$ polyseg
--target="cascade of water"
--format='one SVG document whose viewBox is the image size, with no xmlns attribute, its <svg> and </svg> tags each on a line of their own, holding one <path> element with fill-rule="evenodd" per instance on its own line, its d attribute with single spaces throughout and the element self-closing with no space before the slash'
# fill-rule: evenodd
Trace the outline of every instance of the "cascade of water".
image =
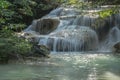
<svg viewBox="0 0 120 80">
<path fill-rule="evenodd" d="M 100 51 L 111 51 L 113 48 L 114 44 L 115 44 L 120 41 L 120 29 L 116 26 L 114 27 L 110 30 L 108 35 L 104 42 L 101 43 Z"/>
<path fill-rule="evenodd" d="M 77 25 L 86 26 L 91 26 L 91 21 L 92 21 L 90 17 L 88 16 L 81 16 L 79 17 L 78 17 L 74 20 L 73 25 Z"/>
<path fill-rule="evenodd" d="M 37 21 L 35 19 L 30 26 L 27 26 L 29 27 L 24 30 L 26 32 L 32 31 L 35 31 L 35 27 L 37 23 Z"/>
<path fill-rule="evenodd" d="M 116 14 L 115 17 L 115 25 L 119 26 L 120 28 L 120 13 L 118 14 Z"/>
<path fill-rule="evenodd" d="M 83 51 L 96 50 L 99 44 L 98 36 L 99 34 L 99 37 L 105 37 L 104 34 L 108 35 L 106 31 L 109 31 L 109 30 L 106 30 L 107 25 L 110 30 L 110 31 L 108 36 L 106 40 L 102 43 L 102 47 L 103 45 L 105 46 L 100 49 L 102 49 L 112 45 L 120 40 L 119 36 L 120 34 L 120 29 L 119 31 L 118 27 L 113 27 L 113 24 L 119 26 L 119 14 L 114 17 L 115 20 L 113 20 L 113 17 L 111 17 L 101 20 L 103 19 L 97 19 L 100 17 L 97 15 L 92 15 L 93 11 L 97 12 L 101 10 L 84 10 L 82 11 L 87 13 L 85 15 L 81 14 L 80 10 L 77 10 L 72 8 L 68 8 L 60 7 L 61 8 L 56 8 L 56 9 L 52 11 L 47 15 L 38 20 L 33 21 L 33 24 L 28 27 L 25 31 L 35 31 L 40 33 L 39 39 L 40 39 L 38 43 L 40 45 L 44 45 L 48 46 L 51 50 L 56 51 Z M 112 29 L 111 28 L 112 26 L 113 28 Z M 49 25 L 50 24 L 52 25 Z"/>
<path fill-rule="evenodd" d="M 47 45 L 49 36 L 43 36 L 45 37 L 41 37 L 41 39 L 39 41 L 38 45 Z"/>
<path fill-rule="evenodd" d="M 61 21 L 60 19 L 60 23 L 55 31 L 55 32 L 60 31 L 66 28 L 64 27 L 70 23 L 70 21 L 62 20 Z M 52 34 L 51 32 L 50 34 Z"/>
<path fill-rule="evenodd" d="M 60 15 L 63 10 L 63 8 L 62 7 L 58 8 L 57 8 L 52 11 L 47 15 L 42 18 L 48 18 L 49 17 L 50 18 L 60 16 Z"/>
<path fill-rule="evenodd" d="M 51 33 L 49 36 L 49 37 L 53 36 L 58 37 L 56 38 L 58 39 L 54 38 L 53 46 L 54 44 L 53 50 L 62 51 L 79 51 L 84 50 L 82 51 L 89 49 L 89 50 L 96 47 L 98 44 L 98 39 L 97 35 L 95 31 L 90 29 L 89 27 L 81 26 L 79 26 L 79 29 L 75 29 L 76 26 L 75 24 L 75 28 L 73 25 L 72 28 L 73 29 L 65 29 L 61 31 Z M 91 41 L 96 40 L 93 42 Z"/>
<path fill-rule="evenodd" d="M 54 40 L 53 47 L 53 51 L 56 52 L 58 50 L 56 50 L 58 38 L 55 38 Z"/>
<path fill-rule="evenodd" d="M 120 39 L 120 31 L 118 27 L 113 27 L 110 32 L 109 37 L 109 42 L 118 42 Z"/>
</svg>

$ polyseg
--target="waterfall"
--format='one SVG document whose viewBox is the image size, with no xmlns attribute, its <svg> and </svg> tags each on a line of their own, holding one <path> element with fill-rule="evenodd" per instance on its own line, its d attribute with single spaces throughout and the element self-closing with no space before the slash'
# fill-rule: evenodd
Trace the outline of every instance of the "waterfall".
<svg viewBox="0 0 120 80">
<path fill-rule="evenodd" d="M 72 8 L 59 7 L 61 8 L 57 8 L 49 13 L 49 14 L 41 18 L 42 19 L 34 20 L 33 23 L 23 32 L 32 33 L 33 32 L 38 35 L 37 37 L 38 41 L 38 45 L 45 45 L 53 51 L 91 51 L 103 50 L 109 47 L 114 45 L 117 41 L 118 43 L 120 39 L 119 37 L 120 33 L 119 26 L 119 14 L 115 15 L 116 16 L 111 16 L 104 19 L 100 19 L 98 14 L 93 14 L 94 12 L 92 11 L 95 11 L 95 13 L 102 10 L 83 10 L 83 11 Z M 116 25 L 119 27 L 114 27 Z M 84 16 L 83 13 L 83 12 L 85 12 Z"/>
<path fill-rule="evenodd" d="M 112 51 L 114 44 L 118 43 L 119 41 L 120 43 L 120 29 L 116 26 L 114 27 L 110 30 L 108 35 L 104 42 L 101 43 L 101 46 L 100 51 L 102 51 L 106 52 L 107 50 L 107 52 Z"/>
</svg>

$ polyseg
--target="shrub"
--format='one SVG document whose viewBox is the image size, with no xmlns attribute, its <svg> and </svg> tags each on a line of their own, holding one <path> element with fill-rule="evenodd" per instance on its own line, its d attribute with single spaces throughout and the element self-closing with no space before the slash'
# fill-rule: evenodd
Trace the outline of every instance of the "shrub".
<svg viewBox="0 0 120 80">
<path fill-rule="evenodd" d="M 1 33 L 0 38 L 0 61 L 3 62 L 7 62 L 9 59 L 14 58 L 19 58 L 18 54 L 19 55 L 24 57 L 26 54 L 29 54 L 31 50 L 31 46 L 32 46 L 28 41 L 21 38 L 18 38 L 13 31 L 4 29 L 0 31 L 0 35 Z"/>
</svg>

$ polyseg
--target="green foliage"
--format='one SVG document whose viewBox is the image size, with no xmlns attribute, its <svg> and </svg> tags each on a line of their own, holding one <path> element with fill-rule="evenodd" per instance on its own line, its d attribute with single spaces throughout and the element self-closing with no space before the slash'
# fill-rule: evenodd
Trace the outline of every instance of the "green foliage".
<svg viewBox="0 0 120 80">
<path fill-rule="evenodd" d="M 17 56 L 19 53 L 19 55 L 23 55 L 23 56 L 29 53 L 30 53 L 31 49 L 31 47 L 32 45 L 27 41 L 21 38 L 18 38 L 13 31 L 6 29 L 4 29 L 0 31 L 0 61 L 4 61 L 8 62 L 6 61 L 10 59 L 8 58 L 12 55 Z"/>
<path fill-rule="evenodd" d="M 91 4 L 87 2 L 85 2 L 81 0 L 67 0 L 65 1 L 60 1 L 66 6 L 73 6 L 75 8 L 82 10 L 83 9 L 87 9 L 91 7 Z"/>
<path fill-rule="evenodd" d="M 105 18 L 110 16 L 114 14 L 117 14 L 119 12 L 118 8 L 113 8 L 109 9 L 103 10 L 99 12 L 98 13 L 101 18 Z"/>
<path fill-rule="evenodd" d="M 0 0 L 0 9 L 4 9 L 9 7 L 11 5 L 8 1 L 4 0 Z"/>
<path fill-rule="evenodd" d="M 19 24 L 12 23 L 14 24 L 9 24 L 9 27 L 8 28 L 16 32 L 20 32 L 27 26 L 25 24 L 17 23 Z"/>
<path fill-rule="evenodd" d="M 18 14 L 21 14 L 29 16 L 33 16 L 33 14 L 32 9 L 30 5 L 32 4 L 29 2 L 31 0 L 13 0 L 15 1 L 11 4 L 15 5 L 13 6 L 16 7 L 15 10 L 18 11 Z"/>
<path fill-rule="evenodd" d="M 120 4 L 120 0 L 89 0 L 87 1 L 94 3 L 92 4 L 101 5 L 107 5 L 105 4 L 109 5 L 107 4 L 112 5 L 116 5 Z"/>
<path fill-rule="evenodd" d="M 98 13 L 102 19 L 103 18 L 110 16 L 112 14 L 112 10 L 103 10 L 105 11 L 101 11 Z"/>
<path fill-rule="evenodd" d="M 19 55 L 23 55 L 23 56 L 31 52 L 31 47 L 32 45 L 27 41 L 21 38 L 17 37 L 16 32 L 18 32 L 22 31 L 25 27 L 31 23 L 34 18 L 39 18 L 46 14 L 47 13 L 54 8 L 58 6 L 58 4 L 56 4 L 60 1 L 56 0 L 55 1 L 49 0 L 51 1 L 47 0 L 0 0 L 0 63 L 1 61 L 3 62 L 5 61 L 6 62 L 8 61 L 10 56 L 12 55 L 16 56 Z"/>
<path fill-rule="evenodd" d="M 8 10 L 8 7 L 11 5 L 8 1 L 2 0 L 0 2 L 0 26 L 4 26 L 5 25 L 7 20 L 8 20 L 8 17 L 10 17 L 12 13 L 10 12 L 12 11 Z"/>
<path fill-rule="evenodd" d="M 76 3 L 80 0 L 68 0 L 68 4 L 78 4 Z"/>
<path fill-rule="evenodd" d="M 19 24 L 19 25 L 21 24 L 30 25 L 33 19 L 36 19 L 41 17 L 47 13 L 54 8 L 57 7 L 59 1 L 57 0 L 54 1 L 50 0 L 51 1 L 43 0 L 0 0 L 0 27 L 3 27 L 8 26 L 8 28 L 10 24 Z"/>
</svg>

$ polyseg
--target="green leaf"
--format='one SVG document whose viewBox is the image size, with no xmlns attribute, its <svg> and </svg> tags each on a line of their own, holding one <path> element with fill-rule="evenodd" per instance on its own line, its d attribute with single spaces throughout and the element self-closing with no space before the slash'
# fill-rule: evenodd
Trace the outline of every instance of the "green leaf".
<svg viewBox="0 0 120 80">
<path fill-rule="evenodd" d="M 7 8 L 11 5 L 8 1 L 4 0 L 0 0 L 0 8 L 3 9 Z"/>
</svg>

